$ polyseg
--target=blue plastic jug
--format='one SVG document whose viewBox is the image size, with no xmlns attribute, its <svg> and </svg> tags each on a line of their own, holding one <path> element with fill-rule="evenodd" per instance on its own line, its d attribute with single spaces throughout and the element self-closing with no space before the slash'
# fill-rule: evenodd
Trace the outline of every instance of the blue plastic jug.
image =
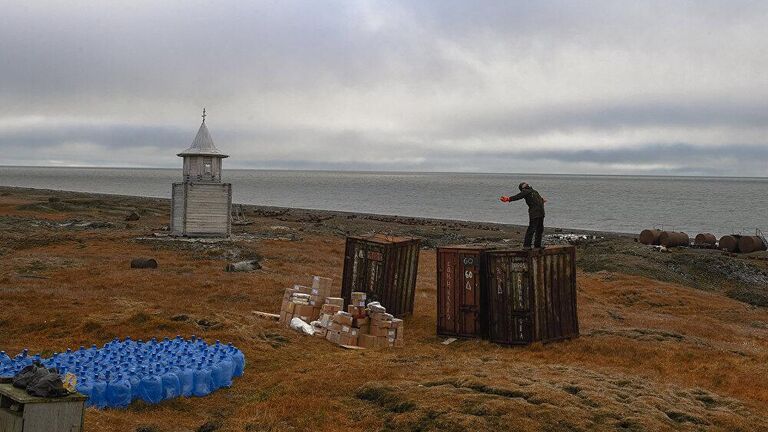
<svg viewBox="0 0 768 432">
<path fill-rule="evenodd" d="M 163 399 L 169 399 L 176 398 L 182 394 L 180 381 L 177 375 L 170 371 L 166 368 L 162 376 L 163 394 Z"/>
<path fill-rule="evenodd" d="M 140 397 L 146 402 L 152 404 L 158 404 L 163 398 L 163 387 L 161 379 L 159 376 L 152 374 L 148 374 L 142 378 L 140 386 L 141 386 Z"/>
</svg>

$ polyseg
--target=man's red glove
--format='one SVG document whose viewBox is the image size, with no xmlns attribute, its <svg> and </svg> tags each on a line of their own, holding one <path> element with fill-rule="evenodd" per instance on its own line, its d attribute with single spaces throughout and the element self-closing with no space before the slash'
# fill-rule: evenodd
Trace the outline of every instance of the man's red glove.
<svg viewBox="0 0 768 432">
<path fill-rule="evenodd" d="M 510 197 L 508 196 L 501 196 L 500 199 L 501 202 L 510 202 Z"/>
</svg>

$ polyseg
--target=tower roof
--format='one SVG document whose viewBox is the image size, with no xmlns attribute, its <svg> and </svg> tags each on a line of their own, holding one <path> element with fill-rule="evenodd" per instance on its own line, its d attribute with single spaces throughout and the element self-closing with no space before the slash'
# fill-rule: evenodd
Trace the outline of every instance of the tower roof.
<svg viewBox="0 0 768 432">
<path fill-rule="evenodd" d="M 195 138 L 191 146 L 177 155 L 181 157 L 186 156 L 208 156 L 226 158 L 228 156 L 217 149 L 206 126 L 205 119 L 205 110 L 203 110 L 203 120 Z"/>
</svg>

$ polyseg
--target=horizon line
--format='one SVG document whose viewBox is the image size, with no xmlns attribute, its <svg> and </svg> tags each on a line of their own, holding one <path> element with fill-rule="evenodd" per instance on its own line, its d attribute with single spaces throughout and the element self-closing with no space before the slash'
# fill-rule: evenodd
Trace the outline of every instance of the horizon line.
<svg viewBox="0 0 768 432">
<path fill-rule="evenodd" d="M 554 173 L 528 172 L 485 172 L 463 171 L 434 171 L 394 170 L 338 169 L 332 169 L 314 168 L 310 169 L 296 168 L 230 168 L 226 170 L 255 171 L 304 172 L 325 172 L 364 173 L 379 174 L 383 173 L 402 174 L 443 174 L 466 175 L 522 175 L 545 176 L 584 176 L 607 177 L 664 177 L 687 178 L 712 178 L 735 179 L 768 179 L 768 176 L 741 176 L 709 174 L 711 175 L 697 174 L 633 174 L 629 173 L 623 174 L 573 173 L 572 172 Z M 31 168 L 54 169 L 88 169 L 103 170 L 107 169 L 134 170 L 180 170 L 183 168 L 135 166 L 110 166 L 76 165 L 67 166 L 57 165 L 8 165 L 0 164 L 0 168 Z"/>
</svg>

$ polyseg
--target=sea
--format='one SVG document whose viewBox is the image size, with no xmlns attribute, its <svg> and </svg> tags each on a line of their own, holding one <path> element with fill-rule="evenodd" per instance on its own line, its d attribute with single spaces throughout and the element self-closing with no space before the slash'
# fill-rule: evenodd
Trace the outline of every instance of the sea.
<svg viewBox="0 0 768 432">
<path fill-rule="evenodd" d="M 516 194 L 519 182 L 526 181 L 547 198 L 545 226 L 572 229 L 633 233 L 649 228 L 683 231 L 693 236 L 704 231 L 720 236 L 733 233 L 754 234 L 758 228 L 768 234 L 768 178 L 734 178 L 634 176 L 447 173 L 251 170 L 231 169 L 224 171 L 223 181 L 232 183 L 234 203 L 393 215 L 515 224 L 527 224 L 527 208 L 523 201 L 507 204 L 499 201 L 499 196 Z M 112 194 L 170 198 L 172 182 L 181 181 L 181 169 L 25 167 L 0 167 L 0 185 Z"/>
</svg>

